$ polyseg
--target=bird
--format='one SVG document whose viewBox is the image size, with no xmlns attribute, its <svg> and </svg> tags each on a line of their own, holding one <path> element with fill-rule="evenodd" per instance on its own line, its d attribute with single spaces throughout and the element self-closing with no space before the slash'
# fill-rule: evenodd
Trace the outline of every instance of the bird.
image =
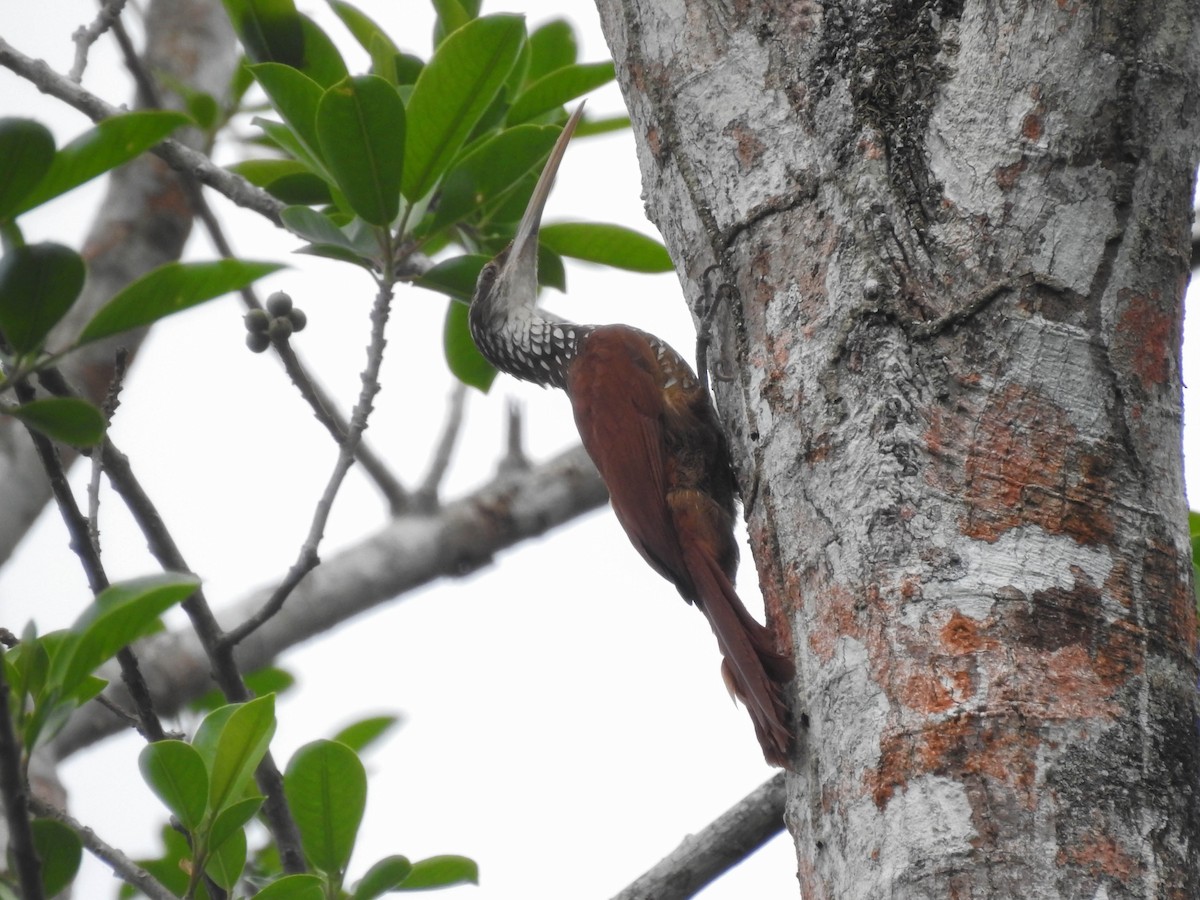
<svg viewBox="0 0 1200 900">
<path fill-rule="evenodd" d="M 584 109 L 581 103 L 563 127 L 538 180 L 511 242 L 480 270 L 467 317 L 470 333 L 481 354 L 498 370 L 525 381 L 566 391 L 582 443 L 606 484 L 616 517 L 642 558 L 707 616 L 723 656 L 722 673 L 728 690 L 747 707 L 767 763 L 788 768 L 793 744 L 784 687 L 794 674 L 791 658 L 776 649 L 772 631 L 751 616 L 733 586 L 739 556 L 733 530 L 737 486 L 727 443 L 707 390 L 681 355 L 656 336 L 626 325 L 587 325 L 571 322 L 538 306 L 537 254 L 541 217 L 557 171 Z"/>
</svg>

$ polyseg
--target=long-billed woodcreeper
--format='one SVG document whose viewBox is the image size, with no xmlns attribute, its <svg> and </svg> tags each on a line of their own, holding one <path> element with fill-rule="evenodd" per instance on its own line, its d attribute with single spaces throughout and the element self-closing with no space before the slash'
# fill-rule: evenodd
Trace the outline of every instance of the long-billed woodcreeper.
<svg viewBox="0 0 1200 900">
<path fill-rule="evenodd" d="M 608 489 L 615 514 L 641 556 L 708 617 L 723 656 L 722 670 L 727 686 L 747 707 L 768 763 L 787 767 L 791 740 L 781 687 L 793 674 L 790 659 L 776 651 L 770 630 L 757 622 L 744 607 L 732 584 L 739 554 L 732 532 L 736 486 L 726 442 L 707 391 L 681 356 L 657 337 L 624 325 L 578 325 L 537 307 L 537 253 L 540 219 L 557 169 L 583 110 L 580 106 L 565 125 L 539 179 L 512 242 L 480 271 L 469 313 L 470 333 L 484 357 L 500 370 L 524 380 L 566 390 L 581 438 Z"/>
</svg>

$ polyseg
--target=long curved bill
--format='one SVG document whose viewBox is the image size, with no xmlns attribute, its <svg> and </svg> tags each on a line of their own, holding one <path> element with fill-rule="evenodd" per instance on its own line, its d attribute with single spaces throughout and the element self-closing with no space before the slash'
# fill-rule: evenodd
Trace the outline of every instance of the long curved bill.
<svg viewBox="0 0 1200 900">
<path fill-rule="evenodd" d="M 536 258 L 537 238 L 544 207 L 568 144 L 582 116 L 585 103 L 581 102 L 564 126 L 551 152 L 533 191 L 525 212 L 518 226 L 511 245 L 510 259 L 517 260 L 529 255 Z"/>
</svg>

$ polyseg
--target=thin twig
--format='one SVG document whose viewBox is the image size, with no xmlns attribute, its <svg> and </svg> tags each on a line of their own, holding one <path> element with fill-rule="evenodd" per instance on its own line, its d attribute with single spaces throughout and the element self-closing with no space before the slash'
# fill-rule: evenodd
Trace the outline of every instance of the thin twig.
<svg viewBox="0 0 1200 900">
<path fill-rule="evenodd" d="M 78 834 L 84 846 L 97 858 L 109 866 L 116 875 L 154 900 L 177 900 L 176 896 L 149 873 L 131 860 L 122 852 L 104 841 L 89 827 L 85 826 L 63 810 L 34 797 L 30 801 L 30 806 L 39 817 L 54 819 L 68 826 Z"/>
<path fill-rule="evenodd" d="M 289 377 L 314 412 L 315 416 L 340 445 L 347 439 L 348 423 L 332 399 L 319 383 L 314 381 L 287 341 L 273 343 Z M 365 442 L 361 439 L 356 452 L 356 458 L 387 500 L 392 515 L 398 515 L 408 508 L 410 501 L 408 493 L 383 462 Z"/>
<path fill-rule="evenodd" d="M 101 454 L 91 454 L 91 470 L 88 491 L 88 525 L 91 542 L 99 552 L 100 546 L 99 514 L 100 498 L 100 485 L 102 470 Z M 111 425 L 112 418 L 120 403 L 119 398 L 127 368 L 129 354 L 125 348 L 121 348 L 116 352 L 112 375 L 107 393 L 101 408 L 107 425 Z"/>
<path fill-rule="evenodd" d="M 345 440 L 341 443 L 339 455 L 325 489 L 317 504 L 307 537 L 295 562 L 267 602 L 256 612 L 226 634 L 223 643 L 225 647 L 233 648 L 279 612 L 287 598 L 308 572 L 320 563 L 318 551 L 333 504 L 341 485 L 355 458 L 355 453 L 372 411 L 374 397 L 380 391 L 379 379 L 386 339 L 385 334 L 392 296 L 391 280 L 386 277 L 381 282 L 371 314 L 372 327 L 367 366 L 361 375 L 362 387 L 351 417 Z"/>
<path fill-rule="evenodd" d="M 466 387 L 462 382 L 457 382 L 452 390 L 444 425 L 427 474 L 415 495 L 417 509 L 427 512 L 435 511 L 439 504 L 439 491 L 460 433 L 464 415 Z"/>
<path fill-rule="evenodd" d="M 76 46 L 74 63 L 67 77 L 76 84 L 80 83 L 88 62 L 88 54 L 92 45 L 110 28 L 117 24 L 127 0 L 103 0 L 100 11 L 90 25 L 78 28 L 72 35 L 72 39 Z"/>
<path fill-rule="evenodd" d="M 171 139 L 167 139 L 151 150 L 178 172 L 188 172 L 200 182 L 216 190 L 238 205 L 259 213 L 279 225 L 283 203 L 239 176 L 213 163 L 207 156 Z M 56 72 L 46 62 L 27 57 L 0 37 L 0 64 L 28 81 L 41 91 L 60 100 L 97 122 L 125 111 L 110 104 Z"/>
<path fill-rule="evenodd" d="M 784 773 L 780 772 L 753 791 L 699 832 L 686 838 L 679 847 L 616 895 L 612 900 L 686 900 L 757 850 L 784 827 L 785 787 Z"/>
<path fill-rule="evenodd" d="M 27 429 L 49 480 L 52 492 L 70 536 L 70 546 L 79 558 L 93 594 L 98 595 L 110 585 L 103 567 L 98 550 L 90 538 L 88 524 L 76 501 L 57 450 L 49 439 L 34 429 Z M 117 656 L 123 679 L 135 704 L 143 736 L 150 741 L 162 740 L 165 733 L 154 709 L 149 690 L 140 672 L 135 655 L 129 647 L 118 650 Z M 34 398 L 33 388 L 23 383 L 16 386 L 17 395 L 22 403 Z"/>
<path fill-rule="evenodd" d="M 523 444 L 523 427 L 521 406 L 514 400 L 510 400 L 507 405 L 506 413 L 505 452 L 498 465 L 498 472 L 502 474 L 528 470 L 530 465 Z"/>
<path fill-rule="evenodd" d="M 0 795 L 7 825 L 9 850 L 25 900 L 44 900 L 40 861 L 34 845 L 29 815 L 29 798 L 26 780 L 22 771 L 22 748 L 15 733 L 9 705 L 10 689 L 4 674 L 4 650 L 0 648 Z"/>
</svg>

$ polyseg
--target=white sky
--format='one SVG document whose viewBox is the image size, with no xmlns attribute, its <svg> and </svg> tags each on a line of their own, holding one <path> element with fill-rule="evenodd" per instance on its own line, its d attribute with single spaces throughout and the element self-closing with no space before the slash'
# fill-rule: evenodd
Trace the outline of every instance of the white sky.
<svg viewBox="0 0 1200 900">
<path fill-rule="evenodd" d="M 769 776 L 745 712 L 731 705 L 718 673 L 719 657 L 707 623 L 635 554 L 607 510 L 506 555 L 497 566 L 416 592 L 284 657 L 300 684 L 280 702 L 276 758 L 359 717 L 393 710 L 406 716 L 405 724 L 367 756 L 371 796 L 351 877 L 385 854 L 464 853 L 480 862 L 482 885 L 446 895 L 493 900 L 553 900 L 608 897 Z M 279 577 L 293 561 L 334 460 L 334 448 L 269 354 L 254 356 L 244 349 L 240 304 L 232 296 L 162 323 L 143 347 L 127 385 L 113 431 L 218 608 Z M 347 266 L 291 255 L 299 242 L 214 199 L 241 256 L 285 261 L 295 267 L 260 283 L 260 291 L 288 290 L 310 318 L 296 348 L 347 410 L 354 399 L 367 336 L 371 282 Z M 452 384 L 439 355 L 444 300 L 414 289 L 397 296 L 381 393 L 367 438 L 409 484 L 422 477 Z M 135 856 L 153 854 L 165 813 L 136 774 L 138 739 L 126 736 L 82 754 L 63 767 L 77 817 Z M 452 498 L 488 479 L 499 456 L 505 400 L 516 396 L 525 407 L 529 454 L 537 460 L 577 442 L 565 398 L 503 378 L 487 397 L 469 397 L 468 420 L 443 495 Z M 0 576 L 0 618 L 11 628 L 35 616 L 42 631 L 68 624 L 89 598 L 56 512 L 49 510 Z M 644 217 L 632 137 L 627 133 L 574 143 L 566 158 L 546 218 L 589 218 L 653 230 Z M 568 298 L 555 298 L 556 309 L 578 321 L 624 321 L 660 334 L 688 356 L 695 338 L 675 280 L 570 266 Z M 73 52 L 69 34 L 93 15 L 92 2 L 63 0 L 5 19 L 4 38 L 66 72 Z M 786 836 L 707 890 L 704 900 L 795 900 L 794 857 Z M 353 471 L 334 511 L 323 550 L 326 556 L 381 526 L 387 513 L 359 472 Z M 79 243 L 101 190 L 95 184 L 22 219 L 27 239 Z M 32 115 L 55 128 L 61 144 L 88 126 L 84 119 L 0 69 L 0 115 Z M 113 579 L 154 571 L 141 539 L 110 495 L 104 507 L 103 553 Z M 583 61 L 607 57 L 592 3 L 515 0 L 506 7 L 527 11 L 530 26 L 566 14 L 579 28 Z M 360 2 L 405 48 L 427 55 L 431 17 L 427 3 Z M 84 85 L 118 104 L 131 96 L 107 42 L 95 49 Z M 112 897 L 116 885 L 89 859 L 76 896 Z M 318 2 L 300 4 L 327 24 L 354 68 L 366 68 L 351 41 Z M 588 100 L 594 115 L 619 112 L 620 96 L 613 85 Z M 197 228 L 187 255 L 203 260 L 216 256 Z M 1199 483 L 1197 439 L 1189 433 L 1191 484 Z M 757 607 L 752 567 L 745 566 L 742 594 Z M 1185 348 L 1185 381 L 1200 379 L 1196 365 Z"/>
</svg>

